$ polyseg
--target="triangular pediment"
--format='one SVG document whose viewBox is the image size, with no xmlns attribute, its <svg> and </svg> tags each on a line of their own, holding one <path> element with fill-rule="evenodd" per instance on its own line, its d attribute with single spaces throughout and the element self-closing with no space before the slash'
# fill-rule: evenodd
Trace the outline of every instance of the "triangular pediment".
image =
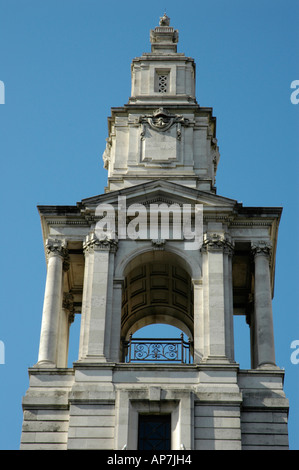
<svg viewBox="0 0 299 470">
<path fill-rule="evenodd" d="M 231 210 L 239 203 L 235 200 L 231 199 L 211 193 L 180 185 L 176 183 L 170 182 L 163 180 L 157 180 L 146 183 L 125 188 L 120 190 L 107 193 L 82 200 L 80 204 L 82 209 L 89 210 L 93 210 L 100 204 L 106 204 L 117 205 L 120 197 L 126 199 L 127 205 L 136 203 L 148 206 L 151 204 L 159 204 L 166 203 L 167 205 L 176 204 L 182 205 L 185 204 L 202 204 L 206 210 L 211 209 L 216 209 Z"/>
</svg>

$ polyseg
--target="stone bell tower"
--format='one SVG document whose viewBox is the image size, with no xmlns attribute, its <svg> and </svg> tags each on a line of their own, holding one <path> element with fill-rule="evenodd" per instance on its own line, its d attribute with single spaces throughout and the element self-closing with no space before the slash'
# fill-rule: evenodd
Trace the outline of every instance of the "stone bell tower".
<svg viewBox="0 0 299 470">
<path fill-rule="evenodd" d="M 281 209 L 274 207 L 246 207 L 234 200 L 217 194 L 215 183 L 219 152 L 216 136 L 216 121 L 211 108 L 201 107 L 195 99 L 195 61 L 177 51 L 178 35 L 165 14 L 150 35 L 151 51 L 133 60 L 131 97 L 124 107 L 112 108 L 108 123 L 108 136 L 103 158 L 108 175 L 108 186 L 102 194 L 85 199 L 73 206 L 39 206 L 47 267 L 47 272 L 38 361 L 29 371 L 30 384 L 23 401 L 24 418 L 21 442 L 21 449 L 192 450 L 215 449 L 288 449 L 288 403 L 283 390 L 284 372 L 276 365 L 272 317 L 272 300 L 274 288 L 275 256 Z M 251 369 L 241 370 L 234 352 L 233 315 L 246 316 L 251 340 Z M 81 316 L 80 344 L 77 359 L 71 368 L 67 367 L 69 329 L 74 315 Z M 136 336 L 139 329 L 152 324 L 165 324 L 178 328 L 182 334 L 176 338 L 157 337 L 141 339 Z"/>
</svg>

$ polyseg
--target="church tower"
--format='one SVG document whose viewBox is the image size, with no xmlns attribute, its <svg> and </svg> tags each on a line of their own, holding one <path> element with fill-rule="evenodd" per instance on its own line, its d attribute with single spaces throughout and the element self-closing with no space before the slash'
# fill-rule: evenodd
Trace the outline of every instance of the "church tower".
<svg viewBox="0 0 299 470">
<path fill-rule="evenodd" d="M 103 155 L 104 167 L 108 173 L 107 186 L 102 194 L 85 199 L 73 206 L 39 206 L 47 267 L 47 271 L 38 360 L 29 370 L 30 384 L 23 401 L 24 417 L 20 449 L 195 450 L 288 449 L 288 403 L 283 390 L 284 372 L 276 365 L 272 315 L 276 246 L 281 209 L 274 207 L 245 207 L 237 201 L 217 194 L 215 180 L 219 157 L 215 119 L 211 108 L 199 106 L 195 96 L 195 64 L 193 59 L 177 52 L 178 34 L 165 14 L 157 27 L 150 32 L 151 51 L 133 60 L 131 97 L 124 107 L 112 108 L 108 123 L 108 135 Z M 241 369 L 235 357 L 233 315 L 244 315 L 250 331 L 251 369 Z M 69 332 L 75 315 L 81 317 L 79 355 L 71 368 L 67 367 Z M 154 324 L 176 327 L 180 333 L 175 338 L 164 333 L 151 338 L 138 336 L 138 330 Z"/>
</svg>

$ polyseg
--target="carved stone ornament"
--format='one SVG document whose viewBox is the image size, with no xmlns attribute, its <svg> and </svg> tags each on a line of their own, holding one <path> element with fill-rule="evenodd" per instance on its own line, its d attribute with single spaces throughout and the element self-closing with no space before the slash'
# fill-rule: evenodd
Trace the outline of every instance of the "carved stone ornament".
<svg viewBox="0 0 299 470">
<path fill-rule="evenodd" d="M 63 308 L 69 312 L 69 323 L 72 323 L 74 320 L 74 314 L 75 316 L 74 307 L 74 302 L 73 295 L 70 293 L 64 292 L 63 295 L 63 305 L 62 303 Z"/>
<path fill-rule="evenodd" d="M 87 236 L 85 241 L 83 245 L 83 248 L 85 252 L 89 252 L 95 250 L 95 249 L 115 252 L 117 250 L 118 244 L 117 240 L 113 238 L 108 234 L 104 232 L 102 234 L 98 236 L 97 237 L 95 233 L 93 233 Z"/>
<path fill-rule="evenodd" d="M 251 250 L 253 255 L 255 256 L 260 254 L 268 256 L 270 256 L 272 251 L 272 246 L 270 242 L 264 241 L 260 241 L 252 243 Z"/>
<path fill-rule="evenodd" d="M 165 12 L 163 16 L 164 17 L 160 17 L 159 25 L 162 26 L 169 26 L 170 24 L 170 19 L 166 14 Z"/>
<path fill-rule="evenodd" d="M 210 235 L 210 234 L 205 236 L 201 249 L 202 252 L 214 252 L 221 251 L 227 254 L 232 254 L 234 250 L 234 243 L 223 235 L 215 234 Z"/>
<path fill-rule="evenodd" d="M 70 266 L 70 258 L 68 252 L 67 252 L 64 257 L 63 264 L 63 268 L 64 272 L 67 272 L 69 270 Z"/>
<path fill-rule="evenodd" d="M 181 125 L 188 126 L 189 120 L 185 118 L 181 115 L 171 114 L 163 108 L 159 108 L 151 115 L 143 115 L 138 118 L 138 123 L 143 124 L 143 128 L 141 134 L 141 138 L 143 139 L 145 135 L 145 130 L 144 125 L 148 124 L 152 130 L 159 132 L 164 132 L 168 130 L 175 124 L 177 124 L 177 137 L 180 141 L 181 133 Z"/>
<path fill-rule="evenodd" d="M 155 251 L 156 250 L 164 250 L 165 246 L 165 242 L 166 243 L 164 239 L 152 239 L 152 245 Z"/>
<path fill-rule="evenodd" d="M 103 157 L 104 167 L 106 169 L 110 168 L 109 167 L 110 161 L 111 148 L 111 144 L 110 140 L 107 140 L 106 147 L 102 157 Z"/>
<path fill-rule="evenodd" d="M 217 139 L 215 138 L 213 138 L 211 142 L 211 153 L 212 159 L 214 166 L 214 173 L 216 174 L 218 164 L 220 157 L 219 148 L 217 144 Z"/>
<path fill-rule="evenodd" d="M 47 257 L 54 255 L 57 255 L 62 257 L 66 260 L 68 257 L 68 252 L 65 245 L 65 242 L 60 240 L 52 239 L 48 239 L 47 238 L 45 248 L 46 246 L 46 253 Z"/>
</svg>

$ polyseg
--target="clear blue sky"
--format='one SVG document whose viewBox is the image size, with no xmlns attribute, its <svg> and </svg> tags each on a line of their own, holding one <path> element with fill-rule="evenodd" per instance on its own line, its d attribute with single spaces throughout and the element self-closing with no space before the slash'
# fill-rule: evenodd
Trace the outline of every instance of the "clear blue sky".
<svg viewBox="0 0 299 470">
<path fill-rule="evenodd" d="M 130 95 L 130 66 L 132 58 L 150 51 L 149 31 L 156 26 L 165 9 L 173 26 L 179 30 L 180 38 L 178 50 L 196 59 L 197 67 L 197 99 L 200 105 L 212 107 L 217 118 L 217 134 L 221 157 L 217 177 L 217 193 L 237 200 L 248 206 L 284 206 L 279 234 L 276 267 L 275 296 L 273 306 L 277 364 L 286 370 L 285 390 L 290 402 L 289 432 L 291 449 L 299 449 L 299 366 L 291 363 L 291 342 L 299 339 L 298 282 L 298 142 L 299 105 L 290 103 L 291 82 L 299 79 L 298 25 L 299 5 L 298 0 L 216 0 L 212 2 L 193 0 L 171 0 L 143 2 L 134 0 L 109 2 L 98 0 L 0 0 L 0 79 L 5 85 L 5 104 L 0 106 L 1 206 L 1 291 L 0 340 L 5 344 L 5 364 L 0 364 L 0 449 L 19 449 L 22 419 L 21 399 L 28 387 L 28 370 L 37 360 L 46 270 L 37 205 L 75 204 L 82 199 L 103 193 L 107 176 L 101 161 L 107 135 L 107 120 L 111 107 L 125 105 Z M 244 351 L 239 351 L 236 360 L 241 360 Z"/>
</svg>

